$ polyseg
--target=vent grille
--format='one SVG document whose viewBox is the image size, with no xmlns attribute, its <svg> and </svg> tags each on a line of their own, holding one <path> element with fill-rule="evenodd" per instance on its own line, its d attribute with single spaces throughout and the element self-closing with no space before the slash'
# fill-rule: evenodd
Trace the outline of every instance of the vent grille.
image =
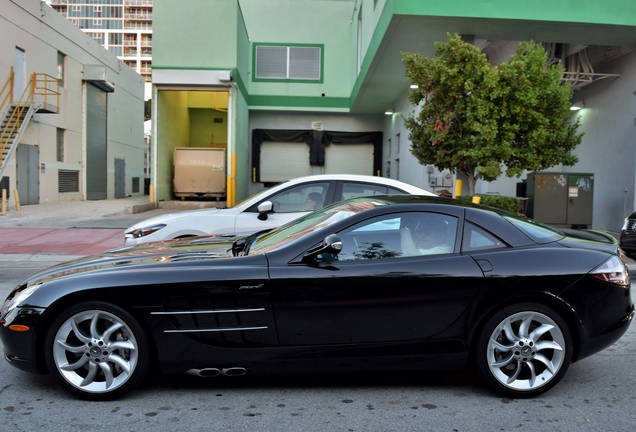
<svg viewBox="0 0 636 432">
<path fill-rule="evenodd" d="M 58 170 L 58 193 L 64 193 L 79 192 L 79 171 L 71 170 Z"/>
<path fill-rule="evenodd" d="M 133 177 L 132 180 L 132 193 L 139 193 L 140 191 L 140 178 L 138 177 Z"/>
<path fill-rule="evenodd" d="M 321 47 L 300 47 L 296 46 L 292 47 L 282 46 L 257 46 L 256 51 L 256 72 L 255 77 L 258 79 L 285 79 L 308 80 L 316 81 L 321 79 Z"/>
</svg>

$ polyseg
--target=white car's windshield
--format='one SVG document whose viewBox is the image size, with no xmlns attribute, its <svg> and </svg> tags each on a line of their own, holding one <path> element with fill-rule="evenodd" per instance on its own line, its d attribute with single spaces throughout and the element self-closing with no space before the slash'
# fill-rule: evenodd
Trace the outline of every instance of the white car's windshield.
<svg viewBox="0 0 636 432">
<path fill-rule="evenodd" d="M 335 223 L 346 219 L 358 213 L 380 206 L 387 205 L 383 200 L 369 197 L 365 198 L 358 198 L 334 204 L 295 220 L 273 231 L 258 237 L 250 247 L 248 253 L 251 255 L 269 252 L 290 243 L 311 233 L 319 230 L 323 230 Z"/>
<path fill-rule="evenodd" d="M 271 189 L 269 188 L 258 192 L 236 203 L 229 208 L 232 208 L 239 207 L 249 200 L 251 200 L 267 193 L 271 193 Z"/>
</svg>

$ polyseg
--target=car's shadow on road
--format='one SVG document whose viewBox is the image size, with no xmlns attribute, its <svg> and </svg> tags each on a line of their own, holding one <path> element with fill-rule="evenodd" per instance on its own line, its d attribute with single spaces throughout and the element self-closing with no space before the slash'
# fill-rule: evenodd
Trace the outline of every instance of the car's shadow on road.
<svg viewBox="0 0 636 432">
<path fill-rule="evenodd" d="M 182 391 L 195 390 L 209 390 L 256 389 L 278 389 L 287 388 L 294 389 L 359 388 L 415 387 L 420 388 L 460 388 L 478 393 L 485 393 L 489 391 L 471 369 L 467 368 L 459 371 L 425 372 L 388 372 L 384 373 L 370 372 L 351 373 L 279 374 L 258 374 L 235 377 L 220 376 L 209 378 L 204 378 L 187 375 L 154 376 L 148 379 L 141 387 L 145 390 L 178 390 Z"/>
</svg>

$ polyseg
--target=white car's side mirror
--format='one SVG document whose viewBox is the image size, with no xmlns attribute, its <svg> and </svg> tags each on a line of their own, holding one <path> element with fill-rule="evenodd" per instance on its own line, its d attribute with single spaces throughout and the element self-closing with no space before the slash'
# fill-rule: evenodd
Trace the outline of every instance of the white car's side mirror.
<svg viewBox="0 0 636 432">
<path fill-rule="evenodd" d="M 267 220 L 268 216 L 268 214 L 273 212 L 273 203 L 270 201 L 265 201 L 258 205 L 257 209 L 259 214 L 258 217 L 259 220 Z"/>
</svg>

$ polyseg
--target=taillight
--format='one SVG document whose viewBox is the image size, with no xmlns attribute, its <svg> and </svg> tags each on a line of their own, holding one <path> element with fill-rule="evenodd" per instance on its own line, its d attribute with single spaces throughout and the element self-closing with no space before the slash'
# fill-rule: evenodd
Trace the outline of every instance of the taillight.
<svg viewBox="0 0 636 432">
<path fill-rule="evenodd" d="M 613 256 L 595 269 L 589 274 L 603 281 L 625 286 L 630 286 L 630 277 L 626 266 L 622 260 L 618 256 Z"/>
</svg>

